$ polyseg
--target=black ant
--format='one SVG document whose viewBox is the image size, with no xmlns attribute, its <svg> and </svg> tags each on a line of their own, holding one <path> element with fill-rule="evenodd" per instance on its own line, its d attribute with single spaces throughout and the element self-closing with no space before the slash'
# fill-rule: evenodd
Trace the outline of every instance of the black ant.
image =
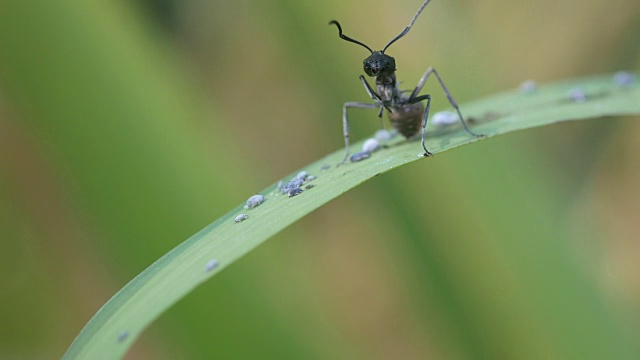
<svg viewBox="0 0 640 360">
<path fill-rule="evenodd" d="M 425 146 L 425 133 L 430 106 L 431 96 L 427 94 L 418 96 L 432 72 L 437 78 L 450 103 L 455 109 L 465 131 L 473 136 L 480 137 L 484 136 L 472 132 L 467 126 L 457 104 L 434 67 L 429 67 L 418 83 L 415 89 L 408 95 L 398 88 L 395 73 L 396 69 L 395 58 L 385 54 L 388 47 L 407 34 L 419 16 L 430 0 L 425 0 L 409 24 L 399 35 L 394 38 L 380 51 L 374 51 L 363 43 L 344 35 L 340 24 L 335 20 L 330 21 L 329 25 L 336 25 L 341 39 L 361 45 L 372 53 L 363 61 L 364 71 L 368 76 L 375 77 L 377 92 L 371 87 L 363 75 L 359 77 L 364 86 L 367 93 L 373 99 L 374 103 L 346 102 L 343 107 L 343 127 L 346 149 L 346 157 L 341 163 L 345 163 L 349 156 L 349 127 L 347 113 L 347 108 L 379 108 L 378 115 L 380 119 L 385 108 L 389 113 L 390 122 L 395 129 L 406 138 L 411 138 L 418 132 L 420 121 L 422 126 L 422 146 L 424 150 L 423 156 L 432 156 Z M 422 104 L 423 99 L 427 101 L 425 110 Z"/>
</svg>

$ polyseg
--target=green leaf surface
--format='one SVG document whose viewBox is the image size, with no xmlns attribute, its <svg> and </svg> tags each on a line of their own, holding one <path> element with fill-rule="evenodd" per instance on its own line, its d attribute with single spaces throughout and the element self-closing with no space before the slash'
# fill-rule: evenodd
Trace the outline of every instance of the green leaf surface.
<svg viewBox="0 0 640 360">
<path fill-rule="evenodd" d="M 304 170 L 318 178 L 309 184 L 316 185 L 291 198 L 278 192 L 276 183 L 257 193 L 263 194 L 267 200 L 261 205 L 249 211 L 240 205 L 181 244 L 158 260 L 131 281 L 103 306 L 84 328 L 65 354 L 66 359 L 121 358 L 145 328 L 171 306 L 198 286 L 292 223 L 343 193 L 372 178 L 401 165 L 420 160 L 427 167 L 429 159 L 421 157 L 422 150 L 419 141 L 408 141 L 398 137 L 388 142 L 388 147 L 374 153 L 369 159 L 336 167 L 345 154 L 343 148 L 282 179 L 287 182 L 296 172 Z M 464 132 L 458 124 L 442 127 L 430 125 L 428 132 L 427 148 L 435 154 L 463 145 L 505 133 L 564 121 L 624 115 L 640 114 L 640 87 L 635 84 L 625 87 L 618 86 L 610 75 L 569 81 L 542 86 L 530 93 L 516 91 L 497 95 L 460 106 L 473 130 L 486 135 L 483 139 L 475 138 Z M 575 101 L 569 94 L 576 89 L 583 91 L 586 96 L 585 101 Z M 245 221 L 235 223 L 234 218 L 243 212 L 249 216 Z M 353 144 L 353 149 L 360 149 L 361 143 Z"/>
</svg>

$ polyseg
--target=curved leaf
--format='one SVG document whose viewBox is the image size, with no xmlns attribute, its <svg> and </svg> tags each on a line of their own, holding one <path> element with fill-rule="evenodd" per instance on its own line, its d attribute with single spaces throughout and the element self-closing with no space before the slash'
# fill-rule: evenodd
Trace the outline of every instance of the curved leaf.
<svg viewBox="0 0 640 360">
<path fill-rule="evenodd" d="M 254 209 L 246 210 L 240 205 L 169 252 L 132 280 L 101 308 L 80 333 L 64 356 L 69 359 L 120 358 L 148 325 L 171 306 L 195 288 L 287 226 L 336 197 L 373 177 L 410 162 L 422 160 L 427 167 L 429 159 L 420 157 L 422 150 L 418 141 L 408 141 L 398 138 L 389 142 L 387 148 L 374 153 L 369 159 L 336 167 L 345 154 L 343 148 L 301 169 L 318 177 L 311 184 L 316 185 L 294 197 L 283 196 L 274 184 L 259 193 L 265 196 L 265 202 Z M 511 92 L 498 95 L 461 106 L 474 131 L 487 135 L 485 139 L 501 134 L 564 121 L 613 116 L 640 114 L 640 86 L 621 86 L 615 83 L 611 76 L 600 76 L 563 82 L 541 87 L 531 92 Z M 457 125 L 429 130 L 427 144 L 430 151 L 436 153 L 481 140 L 470 136 Z M 248 214 L 248 218 L 241 222 L 233 222 L 240 213 Z M 360 143 L 354 145 L 354 149 L 361 147 Z"/>
</svg>

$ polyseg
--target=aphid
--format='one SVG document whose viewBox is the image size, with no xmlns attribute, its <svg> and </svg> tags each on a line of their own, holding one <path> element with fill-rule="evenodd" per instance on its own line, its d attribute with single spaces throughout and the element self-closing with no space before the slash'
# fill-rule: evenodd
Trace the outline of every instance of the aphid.
<svg viewBox="0 0 640 360">
<path fill-rule="evenodd" d="M 281 189 L 283 195 L 291 192 L 291 190 L 298 188 L 304 183 L 304 180 L 294 177 L 293 179 L 283 185 Z"/>
<path fill-rule="evenodd" d="M 260 205 L 264 200 L 264 196 L 257 194 L 259 195 L 254 195 L 249 198 L 246 202 L 246 205 L 243 207 L 246 209 L 252 209 Z"/>
<path fill-rule="evenodd" d="M 393 136 L 393 134 L 389 131 L 385 129 L 381 129 L 375 132 L 374 138 L 382 142 L 390 140 Z"/>
<path fill-rule="evenodd" d="M 306 171 L 301 171 L 294 177 L 296 179 L 300 179 L 304 181 L 307 178 L 308 174 Z"/>
<path fill-rule="evenodd" d="M 613 77 L 614 81 L 618 86 L 623 87 L 631 86 L 635 81 L 635 74 L 624 71 L 619 71 L 615 73 Z"/>
<path fill-rule="evenodd" d="M 370 157 L 371 155 L 371 153 L 366 151 L 362 151 L 354 154 L 350 157 L 350 161 L 353 162 L 358 162 L 366 159 Z"/>
<path fill-rule="evenodd" d="M 298 195 L 304 191 L 301 188 L 297 187 L 292 189 L 288 192 L 288 195 L 289 197 L 293 197 Z"/>
<path fill-rule="evenodd" d="M 532 93 L 536 91 L 537 89 L 537 83 L 533 80 L 525 80 L 519 87 L 520 92 L 526 94 Z"/>
<path fill-rule="evenodd" d="M 305 189 L 308 190 L 316 186 L 312 184 L 309 184 L 305 186 Z"/>
<path fill-rule="evenodd" d="M 314 175 L 310 175 L 305 179 L 305 183 L 311 182 L 312 181 L 316 179 L 317 177 Z"/>
<path fill-rule="evenodd" d="M 454 113 L 450 111 L 442 111 L 437 113 L 432 116 L 432 123 L 435 125 L 449 125 L 453 124 L 458 121 L 457 118 L 457 114 Z"/>
<path fill-rule="evenodd" d="M 457 104 L 438 73 L 433 67 L 429 67 L 418 83 L 414 90 L 409 93 L 399 89 L 395 74 L 396 68 L 395 59 L 385 53 L 389 46 L 407 34 L 419 16 L 430 0 L 425 0 L 409 24 L 400 34 L 395 37 L 380 51 L 374 51 L 367 45 L 343 34 L 341 25 L 335 20 L 330 21 L 328 25 L 337 25 L 340 39 L 360 45 L 370 51 L 371 55 L 363 61 L 364 72 L 369 76 L 375 78 L 377 92 L 369 84 L 362 74 L 359 78 L 374 103 L 348 102 L 343 105 L 343 131 L 345 142 L 346 154 L 342 164 L 349 158 L 349 126 L 347 112 L 349 108 L 373 108 L 378 109 L 378 116 L 381 117 L 385 109 L 388 111 L 391 125 L 406 138 L 410 138 L 417 134 L 422 127 L 422 138 L 421 143 L 424 151 L 423 156 L 429 156 L 433 154 L 425 147 L 425 134 L 431 99 L 430 94 L 418 95 L 431 74 L 435 75 L 442 89 L 446 95 L 450 103 L 455 109 L 465 131 L 474 136 L 481 137 L 468 129 L 466 124 Z M 421 103 L 426 99 L 426 109 Z"/>
<path fill-rule="evenodd" d="M 331 166 L 327 164 L 323 165 L 320 169 L 322 171 L 323 171 L 327 170 L 331 168 Z"/>
<path fill-rule="evenodd" d="M 375 138 L 369 138 L 363 143 L 362 150 L 363 152 L 367 152 L 371 153 L 377 150 L 380 144 L 379 143 Z"/>
<path fill-rule="evenodd" d="M 234 223 L 239 223 L 247 219 L 248 217 L 248 215 L 244 214 L 240 214 L 234 219 Z"/>
<path fill-rule="evenodd" d="M 117 338 L 119 342 L 122 342 L 126 340 L 129 336 L 129 332 L 125 330 L 124 330 L 119 333 Z"/>
<path fill-rule="evenodd" d="M 209 272 L 213 270 L 219 266 L 219 262 L 217 260 L 213 259 L 212 259 L 205 264 L 205 269 L 208 273 Z"/>
<path fill-rule="evenodd" d="M 580 88 L 573 88 L 570 92 L 569 96 L 574 102 L 581 103 L 586 101 L 587 100 L 587 96 L 585 92 Z"/>
</svg>

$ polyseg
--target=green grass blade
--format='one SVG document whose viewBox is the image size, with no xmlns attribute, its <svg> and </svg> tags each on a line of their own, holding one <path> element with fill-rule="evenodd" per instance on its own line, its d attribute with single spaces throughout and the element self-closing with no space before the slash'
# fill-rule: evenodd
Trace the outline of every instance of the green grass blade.
<svg viewBox="0 0 640 360">
<path fill-rule="evenodd" d="M 169 252 L 132 280 L 101 308 L 80 333 L 64 356 L 68 359 L 120 358 L 149 324 L 172 305 L 202 283 L 292 223 L 343 193 L 372 178 L 401 165 L 420 160 L 428 167 L 428 160 L 419 156 L 421 149 L 419 142 L 396 139 L 389 144 L 389 148 L 374 153 L 370 159 L 335 167 L 344 155 L 342 148 L 302 169 L 316 176 L 314 187 L 293 198 L 277 194 L 275 183 L 259 193 L 266 196 L 266 201 L 256 209 L 246 210 L 240 205 Z M 615 84 L 610 75 L 563 82 L 541 87 L 532 93 L 512 92 L 498 95 L 461 106 L 465 115 L 470 118 L 474 130 L 490 137 L 510 132 L 566 121 L 612 116 L 640 114 L 640 89 L 637 85 L 623 88 Z M 430 151 L 438 153 L 463 145 L 482 140 L 471 137 L 456 125 L 446 128 L 430 129 L 427 144 Z M 584 90 L 587 101 L 576 102 L 568 96 L 573 88 Z M 234 218 L 241 213 L 249 214 L 249 218 L 242 223 L 234 223 Z M 206 266 L 213 262 L 217 265 L 212 270 Z M 331 169 L 321 170 L 323 165 L 331 165 Z M 353 149 L 359 149 L 362 144 L 354 144 Z"/>
</svg>

